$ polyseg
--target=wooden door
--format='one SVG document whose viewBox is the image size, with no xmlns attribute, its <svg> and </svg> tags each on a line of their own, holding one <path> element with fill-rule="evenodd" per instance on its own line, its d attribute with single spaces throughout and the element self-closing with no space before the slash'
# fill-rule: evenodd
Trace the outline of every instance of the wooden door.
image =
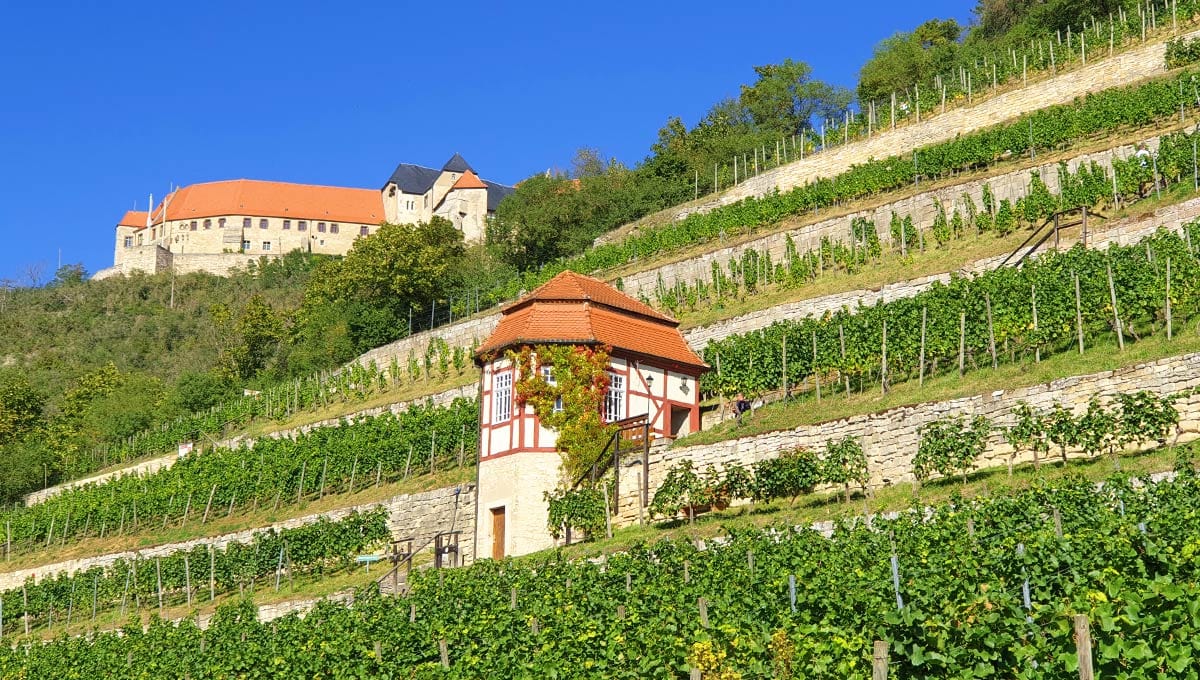
<svg viewBox="0 0 1200 680">
<path fill-rule="evenodd" d="M 505 507 L 500 507 L 491 509 L 492 521 L 492 534 L 493 538 L 492 547 L 492 559 L 501 560 L 505 557 Z"/>
</svg>

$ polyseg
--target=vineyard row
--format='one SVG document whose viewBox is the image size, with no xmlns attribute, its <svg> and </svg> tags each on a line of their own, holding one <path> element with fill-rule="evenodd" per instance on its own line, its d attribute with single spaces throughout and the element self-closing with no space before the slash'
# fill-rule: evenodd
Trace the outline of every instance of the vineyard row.
<svg viewBox="0 0 1200 680">
<path fill-rule="evenodd" d="M 261 438 L 251 447 L 221 449 L 186 457 L 173 466 L 146 477 L 125 476 L 98 486 L 89 485 L 70 489 L 35 506 L 0 512 L 0 522 L 4 523 L 6 556 L 87 539 L 205 522 L 215 516 L 290 506 L 335 493 L 353 493 L 366 487 L 455 466 L 473 465 L 477 452 L 478 402 L 461 398 L 446 406 L 415 405 L 399 415 L 387 413 L 334 427 L 317 428 L 294 439 Z"/>
</svg>

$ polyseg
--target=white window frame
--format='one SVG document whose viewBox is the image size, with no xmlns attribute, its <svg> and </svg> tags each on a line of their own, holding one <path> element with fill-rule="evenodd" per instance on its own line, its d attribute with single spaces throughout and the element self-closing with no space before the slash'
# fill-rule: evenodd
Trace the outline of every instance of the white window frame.
<svg viewBox="0 0 1200 680">
<path fill-rule="evenodd" d="M 552 366 L 542 366 L 541 371 L 542 377 L 549 386 L 556 387 L 557 383 L 554 374 L 554 370 Z M 557 413 L 563 411 L 563 402 L 561 396 L 557 396 L 553 406 L 553 412 Z"/>
<path fill-rule="evenodd" d="M 513 374 L 510 370 L 493 375 L 493 423 L 498 424 L 510 421 L 512 416 L 512 390 Z"/>
<path fill-rule="evenodd" d="M 625 419 L 625 399 L 626 393 L 625 376 L 609 372 L 609 388 L 606 393 L 604 402 L 605 412 L 605 421 L 610 423 Z"/>
</svg>

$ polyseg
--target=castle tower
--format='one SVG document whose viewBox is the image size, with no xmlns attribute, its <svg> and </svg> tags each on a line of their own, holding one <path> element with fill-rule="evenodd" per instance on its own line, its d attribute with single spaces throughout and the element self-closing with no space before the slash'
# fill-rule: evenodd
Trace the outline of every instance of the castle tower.
<svg viewBox="0 0 1200 680">
<path fill-rule="evenodd" d="M 555 545 L 547 527 L 548 507 L 543 495 L 558 487 L 562 473 L 561 458 L 555 447 L 557 434 L 542 425 L 530 405 L 519 406 L 515 387 L 522 377 L 507 352 L 540 345 L 608 346 L 609 350 L 608 375 L 610 383 L 603 411 L 606 423 L 642 416 L 648 419 L 653 437 L 677 437 L 700 429 L 698 378 L 707 367 L 686 343 L 678 329 L 678 322 L 599 280 L 566 271 L 504 309 L 496 330 L 476 352 L 475 360 L 481 369 L 481 440 L 478 473 L 476 536 L 477 555 L 496 558 L 525 554 Z"/>
</svg>

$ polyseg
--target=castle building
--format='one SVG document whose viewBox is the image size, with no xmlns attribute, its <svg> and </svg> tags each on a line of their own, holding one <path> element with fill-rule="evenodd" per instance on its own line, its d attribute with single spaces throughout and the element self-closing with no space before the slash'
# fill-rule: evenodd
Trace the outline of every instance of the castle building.
<svg viewBox="0 0 1200 680">
<path fill-rule="evenodd" d="M 548 506 L 543 494 L 555 490 L 562 480 L 561 456 L 556 449 L 556 433 L 541 424 L 531 405 L 519 406 L 515 388 L 521 377 L 506 351 L 549 344 L 609 347 L 608 385 L 603 414 L 605 422 L 614 423 L 645 416 L 652 437 L 676 437 L 700 430 L 699 379 L 707 367 L 685 341 L 678 329 L 678 322 L 599 280 L 565 271 L 518 301 L 504 308 L 497 328 L 476 353 L 476 362 L 481 368 L 480 434 L 475 543 L 480 555 L 498 558 L 541 550 L 554 544 L 547 527 Z"/>
<path fill-rule="evenodd" d="M 222 274 L 264 256 L 271 257 L 295 250 L 336 255 L 346 254 L 356 239 L 373 233 L 384 223 L 417 223 L 440 215 L 455 224 L 469 242 L 483 239 L 488 217 L 513 188 L 480 179 L 465 159 L 456 153 L 440 171 L 401 163 L 381 190 L 300 184 L 242 179 L 195 184 L 174 190 L 150 211 L 127 211 L 115 227 L 114 266 L 96 273 L 96 279 L 137 270 L 153 273 L 172 269 L 178 273 L 201 271 Z"/>
</svg>

